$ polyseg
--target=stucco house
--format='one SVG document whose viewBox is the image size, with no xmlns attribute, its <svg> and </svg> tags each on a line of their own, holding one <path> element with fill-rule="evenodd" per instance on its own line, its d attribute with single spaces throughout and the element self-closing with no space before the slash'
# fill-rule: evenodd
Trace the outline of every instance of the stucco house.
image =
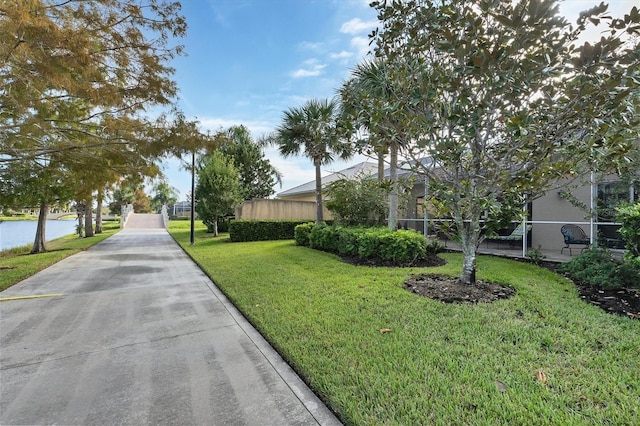
<svg viewBox="0 0 640 426">
<path fill-rule="evenodd" d="M 547 191 L 546 194 L 532 201 L 526 207 L 527 213 L 526 226 L 531 229 L 526 235 L 527 247 L 540 248 L 547 251 L 561 251 L 565 244 L 561 229 L 564 224 L 574 224 L 582 228 L 592 244 L 615 249 L 623 249 L 623 242 L 617 231 L 621 225 L 615 223 L 615 207 L 622 202 L 638 202 L 640 194 L 640 185 L 630 186 L 621 182 L 617 176 L 609 176 L 600 180 L 594 180 L 590 183 L 578 184 Z M 399 224 L 404 227 L 424 232 L 424 222 L 433 218 L 425 217 L 423 206 L 425 198 L 425 188 L 424 177 L 418 174 L 414 175 L 415 183 L 411 191 L 406 211 L 400 215 Z M 562 193 L 565 191 L 570 192 L 572 201 Z M 406 170 L 400 173 L 407 175 L 413 173 Z M 591 216 L 585 206 L 595 212 Z"/>
<path fill-rule="evenodd" d="M 341 170 L 322 177 L 322 186 L 340 179 L 351 179 L 357 176 L 366 175 L 373 175 L 377 173 L 377 165 L 370 162 L 362 162 Z M 316 182 L 314 180 L 295 187 L 277 194 L 277 199 L 292 201 L 308 201 L 315 202 L 316 198 L 315 189 Z"/>
<path fill-rule="evenodd" d="M 550 190 L 543 196 L 534 200 L 527 205 L 526 229 L 530 229 L 525 236 L 526 246 L 523 251 L 532 247 L 559 253 L 565 245 L 561 227 L 566 224 L 574 224 L 580 226 L 592 243 L 615 249 L 622 248 L 622 243 L 617 230 L 620 226 L 614 222 L 613 208 L 621 201 L 636 202 L 640 199 L 640 184 L 630 187 L 624 184 L 615 176 L 610 176 L 604 179 L 587 184 L 568 186 L 564 189 Z M 400 165 L 398 173 L 400 179 L 412 178 L 413 185 L 409 195 L 406 209 L 399 213 L 399 226 L 424 233 L 425 225 L 431 230 L 434 218 L 424 213 L 425 193 L 425 176 L 415 172 L 408 164 Z M 313 220 L 315 209 L 315 181 L 311 181 L 277 194 L 277 199 L 264 201 L 292 201 L 309 203 L 308 219 Z M 352 178 L 363 175 L 369 175 L 373 178 L 377 177 L 377 165 L 370 162 L 362 162 L 322 178 L 323 185 L 341 178 Z M 598 213 L 592 216 L 578 205 L 590 207 Z M 563 191 L 570 191 L 573 202 L 563 195 Z M 512 246 L 514 251 L 521 247 L 520 242 Z M 385 177 L 390 176 L 388 167 L 385 171 Z M 330 213 L 325 210 L 326 217 L 330 219 Z"/>
<path fill-rule="evenodd" d="M 235 215 L 236 219 L 283 220 L 306 220 L 313 221 L 316 217 L 316 196 L 315 192 L 316 182 L 313 180 L 277 194 L 277 199 L 255 199 L 246 201 L 240 206 L 236 208 Z M 363 162 L 322 177 L 322 186 L 342 178 L 351 179 L 357 176 L 372 175 L 377 172 L 377 165 L 369 162 Z M 323 207 L 323 216 L 324 220 L 332 220 L 332 213 Z"/>
</svg>

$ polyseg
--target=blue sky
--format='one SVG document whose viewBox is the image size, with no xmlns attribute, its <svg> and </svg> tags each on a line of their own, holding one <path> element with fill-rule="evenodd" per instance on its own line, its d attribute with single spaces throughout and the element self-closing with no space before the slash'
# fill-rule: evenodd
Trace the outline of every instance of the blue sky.
<svg viewBox="0 0 640 426">
<path fill-rule="evenodd" d="M 179 58 L 173 62 L 180 91 L 179 104 L 187 117 L 197 119 L 205 130 L 215 131 L 237 124 L 244 124 L 252 133 L 254 139 L 272 131 L 280 122 L 283 112 L 291 107 L 301 105 L 308 99 L 333 97 L 354 66 L 363 59 L 369 49 L 368 35 L 377 25 L 376 12 L 367 5 L 369 0 L 183 0 L 183 12 L 189 25 L 188 34 L 182 41 L 188 56 Z M 313 165 L 307 158 L 281 158 L 273 147 L 265 152 L 270 161 L 283 175 L 283 186 L 275 188 L 277 193 L 314 179 Z M 167 162 L 166 174 L 170 184 L 178 189 L 183 200 L 190 191 L 190 176 L 173 162 Z M 335 163 L 326 170 L 336 170 L 346 167 L 345 163 Z"/>
<path fill-rule="evenodd" d="M 252 133 L 254 139 L 272 131 L 280 122 L 283 112 L 312 98 L 331 98 L 350 74 L 351 69 L 364 58 L 369 49 L 367 36 L 377 25 L 376 12 L 368 6 L 369 0 L 182 0 L 183 12 L 189 27 L 187 37 L 181 40 L 188 56 L 176 59 L 172 64 L 176 69 L 175 78 L 180 89 L 179 106 L 188 118 L 200 120 L 202 129 L 214 132 L 233 125 L 244 124 Z M 303 157 L 283 158 L 272 148 L 265 151 L 267 158 L 283 175 L 283 186 L 275 188 L 277 193 L 315 179 L 311 161 Z M 175 161 L 166 161 L 164 170 L 169 183 L 180 191 L 180 199 L 185 199 L 190 189 L 190 175 Z M 600 0 L 565 0 L 561 5 L 561 12 L 574 22 L 579 12 L 599 4 Z M 639 4 L 640 0 L 609 0 L 612 16 L 620 16 Z M 324 168 L 324 174 L 342 169 L 365 158 L 357 157 L 347 163 L 337 162 Z"/>
</svg>

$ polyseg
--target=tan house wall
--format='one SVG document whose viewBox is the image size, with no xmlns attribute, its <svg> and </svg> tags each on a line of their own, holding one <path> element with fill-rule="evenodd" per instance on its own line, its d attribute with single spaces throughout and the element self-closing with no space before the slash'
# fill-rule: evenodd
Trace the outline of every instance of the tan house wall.
<svg viewBox="0 0 640 426">
<path fill-rule="evenodd" d="M 315 203 L 316 199 L 316 197 L 315 193 L 305 193 L 307 194 L 302 193 L 304 194 L 299 194 L 288 196 L 282 196 L 278 197 L 278 200 L 295 201 L 300 201 L 311 202 Z"/>
<path fill-rule="evenodd" d="M 588 222 L 587 213 L 560 197 L 558 189 L 550 192 L 544 196 L 533 201 L 531 205 L 531 221 L 547 221 L 562 222 L 558 224 L 532 224 L 530 247 L 537 248 L 539 244 L 542 249 L 553 250 L 559 250 L 565 245 L 560 229 L 564 223 L 578 223 L 588 236 L 590 232 L 589 225 L 581 223 Z M 400 214 L 399 226 L 414 229 L 423 232 L 422 210 L 416 204 L 417 199 L 423 197 L 425 187 L 418 182 L 412 189 L 408 202 L 407 211 Z M 588 206 L 590 202 L 590 188 L 587 184 L 570 191 L 576 199 Z M 404 219 L 419 219 L 417 220 L 402 220 Z"/>
<path fill-rule="evenodd" d="M 549 221 L 562 222 L 558 224 L 542 224 L 534 223 L 532 230 L 532 247 L 538 247 L 538 245 L 547 250 L 560 249 L 564 246 L 564 240 L 560 230 L 563 224 L 570 223 L 577 223 L 585 232 L 588 237 L 590 233 L 589 224 L 580 224 L 580 222 L 589 222 L 587 213 L 561 197 L 558 190 L 548 193 L 532 202 L 531 211 L 532 221 Z M 572 195 L 580 202 L 587 206 L 590 204 L 590 193 L 591 189 L 589 185 L 585 185 L 571 190 Z"/>
<path fill-rule="evenodd" d="M 240 206 L 236 208 L 236 219 L 255 220 L 305 220 L 314 221 L 316 218 L 316 205 L 315 201 L 303 201 L 260 199 L 253 199 L 255 200 L 246 201 Z M 333 215 L 325 208 L 323 208 L 324 219 L 331 220 Z"/>
</svg>

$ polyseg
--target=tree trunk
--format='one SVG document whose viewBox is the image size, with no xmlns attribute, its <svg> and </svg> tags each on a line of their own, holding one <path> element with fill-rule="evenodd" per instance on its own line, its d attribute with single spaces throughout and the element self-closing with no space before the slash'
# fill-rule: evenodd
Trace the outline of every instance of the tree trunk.
<svg viewBox="0 0 640 426">
<path fill-rule="evenodd" d="M 467 247 L 466 244 L 463 248 L 463 264 L 460 279 L 461 284 L 474 285 L 476 281 L 476 247 Z"/>
<path fill-rule="evenodd" d="M 79 238 L 83 238 L 84 232 L 84 214 L 78 213 L 78 223 L 77 228 L 78 236 Z"/>
<path fill-rule="evenodd" d="M 102 190 L 99 190 L 98 193 L 97 197 L 97 201 L 95 231 L 96 234 L 99 234 L 103 232 L 102 225 L 102 213 L 103 199 L 103 195 L 104 195 Z"/>
<path fill-rule="evenodd" d="M 41 201 L 36 233 L 33 246 L 31 252 L 33 254 L 46 252 L 46 224 L 47 216 L 49 212 L 49 207 L 50 206 Z"/>
<path fill-rule="evenodd" d="M 92 204 L 92 200 L 90 196 L 89 198 L 85 200 L 85 219 L 84 223 L 85 231 L 85 237 L 94 237 L 93 223 Z"/>
<path fill-rule="evenodd" d="M 480 235 L 480 225 L 478 217 L 474 217 L 468 223 L 460 219 L 455 222 L 459 230 L 459 234 L 460 242 L 463 254 L 463 264 L 460 279 L 461 284 L 473 285 L 476 281 L 476 252 Z"/>
<path fill-rule="evenodd" d="M 320 169 L 321 164 L 320 160 L 314 160 L 316 181 L 316 202 L 317 206 L 316 215 L 316 223 L 320 223 L 323 222 L 323 210 L 322 191 L 321 168 Z"/>
<path fill-rule="evenodd" d="M 392 142 L 390 146 L 390 169 L 391 191 L 389 195 L 389 208 L 388 227 L 392 230 L 397 230 L 398 226 L 398 172 L 397 168 L 398 156 L 398 146 L 397 142 Z"/>
<path fill-rule="evenodd" d="M 216 219 L 213 223 L 213 235 L 214 237 L 218 237 L 219 236 L 218 225 L 218 220 Z"/>
<path fill-rule="evenodd" d="M 385 158 L 386 150 L 382 148 L 381 147 L 378 153 L 378 180 L 379 184 L 384 182 L 385 174 Z"/>
</svg>

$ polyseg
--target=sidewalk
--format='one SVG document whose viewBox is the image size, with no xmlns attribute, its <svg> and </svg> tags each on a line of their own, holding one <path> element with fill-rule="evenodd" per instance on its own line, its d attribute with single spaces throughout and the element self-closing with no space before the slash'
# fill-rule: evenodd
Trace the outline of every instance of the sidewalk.
<svg viewBox="0 0 640 426">
<path fill-rule="evenodd" d="M 70 257 L 1 293 L 0 297 L 43 295 L 39 298 L 10 300 L 0 303 L 0 424 L 69 424 L 292 425 L 341 424 L 335 417 L 162 228 L 133 229 L 129 227 L 89 250 Z"/>
</svg>

